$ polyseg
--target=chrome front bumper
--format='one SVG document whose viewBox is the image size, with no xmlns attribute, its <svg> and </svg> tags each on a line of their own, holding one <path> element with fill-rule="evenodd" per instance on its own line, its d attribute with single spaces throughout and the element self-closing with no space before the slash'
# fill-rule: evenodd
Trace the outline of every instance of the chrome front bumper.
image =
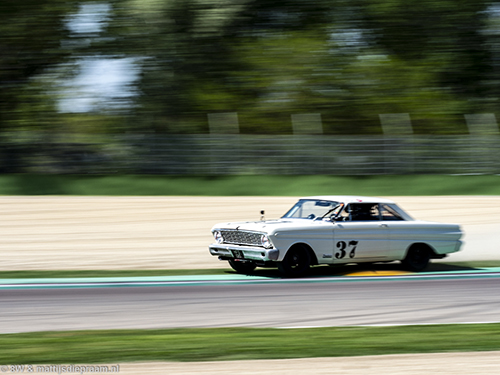
<svg viewBox="0 0 500 375">
<path fill-rule="evenodd" d="M 229 259 L 234 259 L 249 260 L 265 262 L 272 261 L 276 261 L 279 256 L 279 250 L 275 249 L 267 249 L 258 247 L 242 246 L 222 244 L 213 244 L 209 246 L 209 250 L 211 255 Z"/>
</svg>

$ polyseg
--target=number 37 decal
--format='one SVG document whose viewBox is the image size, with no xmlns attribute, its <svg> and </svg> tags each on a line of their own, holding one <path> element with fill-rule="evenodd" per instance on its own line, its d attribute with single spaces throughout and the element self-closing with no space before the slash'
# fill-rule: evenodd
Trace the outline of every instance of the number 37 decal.
<svg viewBox="0 0 500 375">
<path fill-rule="evenodd" d="M 358 245 L 358 241 L 350 241 L 347 243 L 344 241 L 340 241 L 338 242 L 337 242 L 336 246 L 339 250 L 335 253 L 335 258 L 340 259 L 342 259 L 348 254 L 350 258 L 354 258 L 357 245 Z"/>
</svg>

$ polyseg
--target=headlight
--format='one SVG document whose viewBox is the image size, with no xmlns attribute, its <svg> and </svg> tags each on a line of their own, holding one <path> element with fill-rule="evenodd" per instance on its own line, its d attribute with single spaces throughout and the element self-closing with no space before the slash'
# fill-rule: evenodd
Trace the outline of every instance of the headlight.
<svg viewBox="0 0 500 375">
<path fill-rule="evenodd" d="M 272 244 L 268 236 L 264 234 L 264 235 L 261 236 L 261 242 L 263 247 L 267 248 L 271 248 L 272 246 Z"/>
<path fill-rule="evenodd" d="M 222 244 L 224 241 L 223 237 L 220 231 L 214 231 L 213 234 L 215 239 L 217 243 Z"/>
</svg>

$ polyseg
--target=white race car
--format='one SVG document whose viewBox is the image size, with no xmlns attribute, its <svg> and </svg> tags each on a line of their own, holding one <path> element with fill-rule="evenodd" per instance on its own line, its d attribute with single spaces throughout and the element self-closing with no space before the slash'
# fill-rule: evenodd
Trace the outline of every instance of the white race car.
<svg viewBox="0 0 500 375">
<path fill-rule="evenodd" d="M 353 263 L 367 263 L 401 261 L 404 268 L 416 272 L 424 270 L 431 259 L 440 259 L 451 253 L 459 251 L 462 244 L 460 240 L 463 234 L 459 225 L 415 220 L 392 201 L 378 198 L 351 196 L 316 196 L 301 198 L 281 219 L 252 222 L 220 223 L 211 228 L 216 242 L 209 246 L 210 253 L 222 260 L 227 260 L 233 269 L 241 273 L 250 273 L 257 267 L 278 267 L 281 272 L 290 277 L 303 276 L 312 265 L 328 264 L 333 265 Z"/>
</svg>

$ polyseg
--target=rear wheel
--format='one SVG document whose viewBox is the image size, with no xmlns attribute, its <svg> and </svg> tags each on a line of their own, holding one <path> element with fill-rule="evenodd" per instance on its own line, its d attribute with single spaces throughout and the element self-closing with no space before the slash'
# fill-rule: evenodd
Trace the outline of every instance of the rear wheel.
<svg viewBox="0 0 500 375">
<path fill-rule="evenodd" d="M 309 269 L 311 262 L 311 258 L 309 253 L 306 248 L 297 246 L 289 249 L 283 261 L 278 264 L 279 269 L 285 276 L 290 277 L 298 277 L 306 274 Z"/>
<path fill-rule="evenodd" d="M 255 263 L 246 261 L 247 262 L 232 260 L 228 260 L 229 264 L 233 269 L 239 273 L 243 273 L 246 274 L 250 273 L 255 270 L 256 266 L 256 264 Z"/>
<path fill-rule="evenodd" d="M 430 258 L 430 249 L 425 246 L 421 245 L 413 245 L 408 251 L 406 257 L 402 261 L 404 268 L 410 271 L 417 272 L 423 271 L 428 265 Z"/>
</svg>

